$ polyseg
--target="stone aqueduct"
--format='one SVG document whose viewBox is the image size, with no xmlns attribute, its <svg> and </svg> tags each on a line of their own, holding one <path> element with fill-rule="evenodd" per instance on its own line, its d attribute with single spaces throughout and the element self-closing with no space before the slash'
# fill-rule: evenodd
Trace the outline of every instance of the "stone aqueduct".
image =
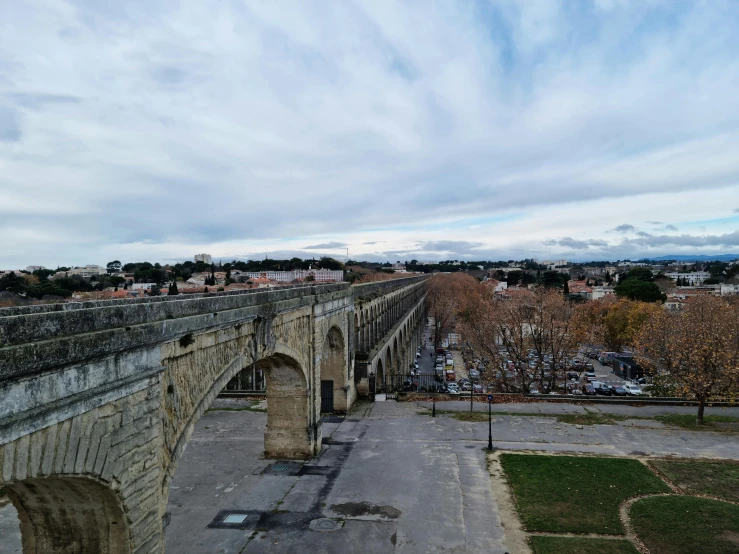
<svg viewBox="0 0 739 554">
<path fill-rule="evenodd" d="M 381 382 L 394 372 L 406 372 L 421 341 L 425 292 L 424 278 L 418 277 L 354 286 L 334 284 L 227 293 L 0 309 L 0 484 L 19 512 L 24 553 L 163 553 L 163 525 L 170 482 L 197 420 L 233 376 L 253 364 L 266 371 L 268 408 L 264 445 L 266 457 L 307 459 L 321 450 L 321 382 L 333 381 L 334 411 L 346 412 L 359 394 L 368 393 L 371 373 Z"/>
</svg>

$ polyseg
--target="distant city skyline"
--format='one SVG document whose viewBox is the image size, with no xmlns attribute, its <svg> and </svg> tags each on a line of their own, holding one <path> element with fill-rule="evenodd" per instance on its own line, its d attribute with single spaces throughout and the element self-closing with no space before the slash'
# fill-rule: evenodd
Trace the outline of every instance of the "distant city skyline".
<svg viewBox="0 0 739 554">
<path fill-rule="evenodd" d="M 601 260 L 739 252 L 739 27 L 735 1 L 597 0 L 579 2 L 531 0 L 369 2 L 263 3 L 180 4 L 172 1 L 112 3 L 60 0 L 46 3 L 8 2 L 0 27 L 0 269 L 147 260 L 174 263 L 207 251 L 216 260 L 328 256 L 371 261 L 552 259 Z"/>
</svg>

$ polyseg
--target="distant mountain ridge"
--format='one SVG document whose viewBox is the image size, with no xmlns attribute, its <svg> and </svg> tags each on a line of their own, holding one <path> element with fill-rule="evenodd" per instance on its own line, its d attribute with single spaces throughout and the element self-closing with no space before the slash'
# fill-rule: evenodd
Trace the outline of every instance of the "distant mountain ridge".
<svg viewBox="0 0 739 554">
<path fill-rule="evenodd" d="M 670 260 L 690 262 L 702 262 L 717 261 L 728 262 L 734 260 L 739 259 L 739 254 L 723 254 L 719 255 L 670 255 L 655 257 L 651 257 L 639 258 L 641 259 L 658 261 L 661 260 Z"/>
</svg>

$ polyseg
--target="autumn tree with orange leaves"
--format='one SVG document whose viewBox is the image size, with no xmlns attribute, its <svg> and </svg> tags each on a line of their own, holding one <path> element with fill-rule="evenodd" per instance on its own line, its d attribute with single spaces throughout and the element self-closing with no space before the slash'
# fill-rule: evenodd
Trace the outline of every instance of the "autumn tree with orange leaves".
<svg viewBox="0 0 739 554">
<path fill-rule="evenodd" d="M 609 295 L 594 301 L 582 304 L 578 308 L 578 323 L 590 343 L 601 345 L 608 351 L 619 352 L 627 348 L 633 348 L 638 334 L 644 323 L 663 311 L 662 306 L 656 303 L 652 303 L 630 300 L 626 298 L 619 298 L 613 295 Z"/>
<path fill-rule="evenodd" d="M 435 274 L 427 280 L 427 295 L 426 302 L 428 315 L 434 318 L 435 324 L 433 336 L 434 347 L 438 348 L 442 342 L 443 337 L 454 330 L 459 318 L 464 318 L 466 314 L 474 305 L 479 294 L 479 283 L 475 278 L 464 272 L 447 274 Z"/>
<path fill-rule="evenodd" d="M 674 312 L 663 310 L 651 316 L 641 328 L 636 343 L 637 361 L 649 371 L 674 383 L 679 393 L 698 400 L 697 424 L 704 424 L 704 410 L 706 403 L 716 396 L 736 394 L 739 384 L 739 304 L 728 302 L 724 299 L 711 296 L 700 296 L 691 300 L 684 309 Z"/>
<path fill-rule="evenodd" d="M 522 291 L 508 299 L 497 299 L 488 293 L 469 313 L 462 324 L 462 332 L 474 351 L 493 361 L 495 380 L 499 390 L 529 392 L 534 383 L 539 384 L 539 390 L 555 390 L 558 381 L 564 382 L 569 359 L 576 354 L 583 336 L 582 328 L 577 324 L 576 315 L 577 305 L 564 298 L 560 292 L 542 287 L 532 291 Z M 529 353 L 536 354 L 531 367 Z"/>
</svg>

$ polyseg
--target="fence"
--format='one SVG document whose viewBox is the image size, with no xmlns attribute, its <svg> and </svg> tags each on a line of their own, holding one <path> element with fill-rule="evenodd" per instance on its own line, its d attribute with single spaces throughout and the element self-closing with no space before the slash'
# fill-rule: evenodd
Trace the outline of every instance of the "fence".
<svg viewBox="0 0 739 554">
<path fill-rule="evenodd" d="M 443 377 L 438 376 L 434 373 L 414 373 L 413 375 L 407 374 L 403 375 L 399 374 L 389 375 L 385 377 L 384 381 L 377 380 L 375 383 L 375 392 L 380 393 L 409 392 L 425 392 L 436 391 L 438 386 L 444 382 Z"/>
<path fill-rule="evenodd" d="M 263 370 L 258 369 L 253 365 L 250 367 L 246 368 L 241 371 L 228 382 L 222 392 L 266 392 L 266 383 Z"/>
</svg>

